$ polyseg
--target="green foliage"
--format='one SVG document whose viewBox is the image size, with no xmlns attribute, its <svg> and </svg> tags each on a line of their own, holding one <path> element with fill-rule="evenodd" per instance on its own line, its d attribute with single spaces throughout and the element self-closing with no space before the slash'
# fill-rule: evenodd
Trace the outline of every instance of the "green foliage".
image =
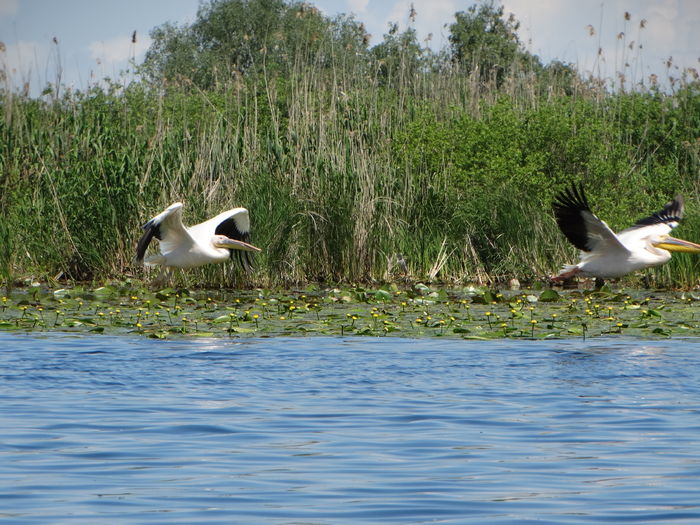
<svg viewBox="0 0 700 525">
<path fill-rule="evenodd" d="M 13 244 L 10 227 L 6 217 L 0 216 L 0 284 L 4 284 L 8 290 L 11 288 L 12 272 L 12 260 Z"/>
<path fill-rule="evenodd" d="M 203 3 L 195 25 L 180 28 L 166 25 L 156 29 L 145 67 L 149 81 L 61 94 L 36 100 L 3 91 L 0 108 L 5 117 L 0 123 L 0 279 L 29 278 L 99 279 L 125 274 L 148 277 L 131 263 L 141 224 L 173 202 L 185 201 L 185 223 L 194 223 L 234 206 L 250 208 L 254 243 L 265 250 L 257 258 L 258 271 L 246 280 L 232 268 L 212 267 L 183 272 L 178 282 L 187 284 L 268 285 L 311 281 L 436 280 L 490 284 L 510 280 L 537 281 L 577 256 L 556 227 L 550 208 L 553 195 L 575 180 L 585 183 L 593 209 L 616 230 L 659 208 L 678 191 L 686 195 L 687 210 L 681 237 L 700 240 L 697 175 L 700 164 L 700 84 L 687 82 L 669 94 L 656 89 L 609 93 L 572 76 L 570 66 L 558 63 L 537 67 L 537 59 L 524 55 L 514 35 L 515 21 L 502 20 L 502 10 L 483 4 L 458 15 L 451 42 L 459 62 L 421 48 L 412 29 L 391 28 L 382 42 L 369 51 L 363 27 L 349 17 L 327 19 L 307 4 L 257 0 Z M 646 274 L 651 283 L 696 286 L 698 258 L 677 255 L 669 265 Z M 492 64 L 517 64 L 497 70 L 500 82 L 465 73 L 462 62 L 488 57 Z M 476 35 L 490 52 L 469 58 L 467 42 Z"/>
<path fill-rule="evenodd" d="M 344 57 L 365 53 L 368 40 L 362 26 L 349 17 L 326 18 L 316 7 L 304 2 L 289 2 L 282 0 L 213 0 L 200 5 L 195 22 L 189 26 L 179 27 L 166 23 L 151 32 L 153 42 L 146 56 L 142 70 L 155 82 L 191 83 L 204 90 L 228 85 L 231 80 L 242 74 L 278 72 L 286 75 L 295 64 L 302 63 L 323 67 L 331 66 L 340 55 Z"/>
<path fill-rule="evenodd" d="M 557 292 L 550 289 L 540 292 L 505 292 L 473 288 L 432 288 L 421 283 L 401 289 L 395 285 L 379 289 L 359 287 L 343 288 L 308 287 L 302 290 L 283 292 L 265 289 L 247 291 L 164 289 L 154 292 L 132 282 L 114 282 L 95 288 L 78 285 L 51 290 L 39 285 L 0 296 L 0 331 L 54 331 L 97 334 L 129 334 L 161 339 L 185 337 L 254 337 L 284 335 L 380 336 L 395 335 L 405 337 L 460 337 L 468 339 L 531 339 L 584 337 L 694 337 L 700 335 L 700 323 L 696 315 L 698 295 L 639 291 L 613 294 L 609 290 Z"/>
<path fill-rule="evenodd" d="M 524 50 L 517 35 L 519 23 L 512 15 L 504 20 L 504 6 L 497 6 L 492 2 L 471 5 L 466 11 L 461 11 L 455 14 L 456 21 L 451 25 L 449 38 L 453 59 L 464 66 L 467 71 L 476 71 L 479 78 L 485 81 L 495 81 L 496 85 L 501 85 L 509 70 L 518 71 L 542 68 L 539 60 Z"/>
<path fill-rule="evenodd" d="M 478 118 L 466 113 L 448 122 L 438 120 L 435 108 L 426 107 L 397 137 L 394 147 L 397 163 L 408 165 L 419 174 L 430 173 L 433 181 L 442 179 L 449 191 L 438 191 L 424 197 L 422 208 L 432 209 L 431 219 L 449 236 L 469 246 L 472 259 L 471 274 L 481 264 L 489 275 L 516 275 L 530 279 L 541 277 L 554 264 L 553 257 L 561 261 L 574 257 L 550 220 L 550 204 L 554 195 L 575 177 L 586 184 L 595 208 L 617 229 L 621 229 L 650 211 L 658 209 L 677 191 L 693 192 L 692 162 L 685 182 L 679 180 L 678 159 L 679 140 L 667 139 L 676 129 L 665 129 L 670 116 L 677 113 L 672 101 L 647 94 L 631 94 L 612 97 L 604 104 L 614 106 L 617 114 L 605 107 L 602 112 L 597 101 L 563 96 L 525 110 L 516 107 L 512 98 L 501 98 L 495 104 L 484 106 Z M 556 250 L 544 243 L 542 239 L 554 239 Z M 692 207 L 687 222 L 694 223 Z M 683 132 L 686 137 L 695 132 L 691 129 Z"/>
<path fill-rule="evenodd" d="M 383 83 L 400 83 L 402 78 L 415 76 L 422 66 L 423 54 L 428 54 L 429 50 L 423 50 L 418 42 L 415 30 L 411 28 L 399 33 L 398 24 L 393 24 L 381 43 L 372 48 L 371 53 L 377 65 L 377 74 Z"/>
</svg>

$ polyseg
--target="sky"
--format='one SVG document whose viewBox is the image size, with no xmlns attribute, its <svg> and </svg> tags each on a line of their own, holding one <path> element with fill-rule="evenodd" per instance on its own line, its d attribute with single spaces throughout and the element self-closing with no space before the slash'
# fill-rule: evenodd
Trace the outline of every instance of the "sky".
<svg viewBox="0 0 700 525">
<path fill-rule="evenodd" d="M 59 82 L 77 89 L 84 89 L 106 77 L 128 79 L 133 77 L 129 61 L 141 62 L 150 43 L 149 31 L 166 22 L 182 25 L 194 22 L 200 0 L 0 0 L 0 68 L 4 67 L 14 86 L 28 85 L 31 94 L 37 95 L 46 84 Z M 519 37 L 529 52 L 539 55 L 545 63 L 555 59 L 576 65 L 582 73 L 611 78 L 618 71 L 625 71 L 629 82 L 646 81 L 652 73 L 664 80 L 670 75 L 677 77 L 684 68 L 700 69 L 700 0 L 501 0 L 506 14 L 513 13 L 520 24 Z M 402 29 L 408 28 L 410 5 L 414 5 L 417 15 L 413 25 L 420 39 L 436 50 L 447 44 L 448 27 L 454 20 L 454 13 L 466 10 L 475 0 L 309 0 L 329 17 L 341 13 L 354 14 L 372 36 L 371 45 L 379 43 L 393 21 Z M 669 71 L 666 64 L 671 56 L 672 64 Z M 136 42 L 131 42 L 136 30 Z"/>
</svg>

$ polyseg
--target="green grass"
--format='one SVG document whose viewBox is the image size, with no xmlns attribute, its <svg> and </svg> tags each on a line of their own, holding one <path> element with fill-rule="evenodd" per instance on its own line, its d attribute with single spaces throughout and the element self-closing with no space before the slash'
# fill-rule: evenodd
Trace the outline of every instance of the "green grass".
<svg viewBox="0 0 700 525">
<path fill-rule="evenodd" d="M 542 89 L 537 78 L 514 75 L 499 86 L 485 86 L 462 70 L 419 70 L 393 77 L 369 76 L 350 63 L 330 70 L 298 65 L 288 77 L 253 76 L 224 83 L 208 93 L 188 86 L 159 91 L 139 82 L 36 100 L 3 90 L 0 104 L 5 117 L 0 123 L 0 277 L 6 285 L 22 280 L 103 282 L 116 277 L 150 278 L 132 262 L 141 224 L 173 202 L 185 201 L 185 221 L 192 224 L 230 207 L 245 206 L 251 211 L 254 244 L 262 248 L 255 275 L 245 277 L 232 268 L 211 267 L 180 274 L 177 283 L 183 286 L 289 286 L 307 282 L 356 283 L 433 280 L 450 284 L 499 284 L 514 278 L 534 284 L 578 256 L 556 228 L 550 207 L 553 195 L 573 181 L 583 181 L 597 214 L 618 230 L 664 205 L 677 191 L 686 195 L 687 215 L 678 235 L 700 241 L 697 176 L 700 165 L 700 84 L 690 79 L 669 94 L 650 87 L 611 93 L 584 81 Z M 676 257 L 669 266 L 645 274 L 657 285 L 692 288 L 698 284 L 698 258 Z M 624 282 L 639 285 L 639 274 Z M 405 270 L 395 263 L 401 257 L 406 263 Z"/>
</svg>

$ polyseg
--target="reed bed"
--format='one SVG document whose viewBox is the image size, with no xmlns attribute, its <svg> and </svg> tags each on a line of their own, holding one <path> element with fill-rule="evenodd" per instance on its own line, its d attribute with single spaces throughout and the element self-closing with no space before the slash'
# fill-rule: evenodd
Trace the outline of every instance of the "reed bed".
<svg viewBox="0 0 700 525">
<path fill-rule="evenodd" d="M 149 278 L 132 260 L 141 224 L 173 202 L 185 201 L 185 220 L 192 224 L 229 207 L 244 206 L 251 211 L 254 244 L 262 248 L 254 275 L 244 276 L 232 265 L 192 270 L 177 277 L 183 286 L 288 286 L 310 282 L 337 283 L 434 280 L 452 284 L 499 284 L 514 278 L 530 283 L 540 281 L 577 255 L 558 231 L 549 208 L 554 194 L 575 180 L 584 182 L 596 212 L 617 230 L 665 204 L 677 191 L 686 195 L 686 218 L 678 234 L 699 242 L 700 83 L 687 74 L 666 92 L 653 85 L 611 90 L 595 79 L 564 78 L 513 67 L 499 83 L 476 76 L 467 68 L 444 61 L 418 68 L 400 59 L 387 71 L 366 60 L 337 60 L 320 68 L 308 59 L 291 61 L 286 73 L 264 72 L 243 77 L 234 75 L 206 91 L 184 81 L 157 88 L 144 81 L 101 86 L 33 99 L 7 88 L 1 91 L 0 154 L 0 278 L 8 284 L 25 279 L 99 281 L 119 276 Z M 628 282 L 684 287 L 698 286 L 698 259 L 677 255 L 668 266 L 628 278 Z"/>
</svg>

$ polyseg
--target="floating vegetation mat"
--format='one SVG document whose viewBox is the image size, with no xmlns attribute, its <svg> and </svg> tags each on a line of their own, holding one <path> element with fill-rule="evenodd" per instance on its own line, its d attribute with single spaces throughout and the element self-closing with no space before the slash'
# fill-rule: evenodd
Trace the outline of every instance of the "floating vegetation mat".
<svg viewBox="0 0 700 525">
<path fill-rule="evenodd" d="M 637 337 L 700 336 L 699 295 L 687 292 L 615 291 L 605 288 L 599 291 L 545 291 L 501 292 L 474 288 L 438 289 L 419 284 L 405 290 L 393 285 L 382 288 L 321 289 L 313 287 L 299 291 L 278 291 L 262 290 L 242 291 L 166 289 L 154 291 L 128 283 L 110 285 L 93 289 L 81 287 L 51 289 L 40 286 L 19 290 L 0 298 L 0 331 L 53 331 L 120 334 L 129 333 L 154 338 L 191 336 L 226 337 L 293 335 L 348 335 L 420 337 L 455 337 L 471 339 L 516 338 L 583 338 L 614 334 Z"/>
</svg>

